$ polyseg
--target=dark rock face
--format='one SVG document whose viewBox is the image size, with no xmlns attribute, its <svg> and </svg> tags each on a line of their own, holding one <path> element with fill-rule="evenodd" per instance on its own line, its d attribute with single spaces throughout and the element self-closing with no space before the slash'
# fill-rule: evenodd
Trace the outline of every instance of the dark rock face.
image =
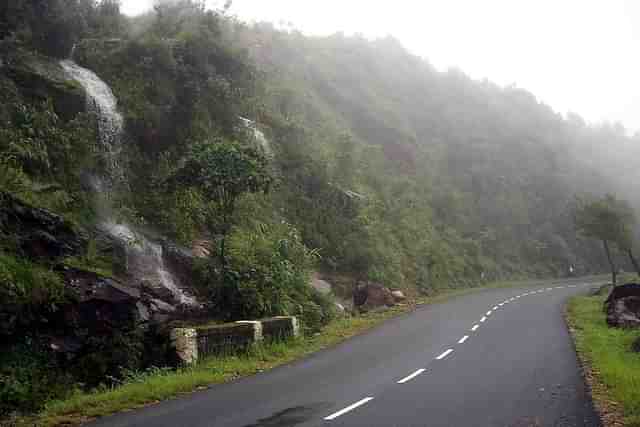
<svg viewBox="0 0 640 427">
<path fill-rule="evenodd" d="M 361 311 L 367 311 L 376 308 L 385 306 L 390 307 L 395 305 L 395 300 L 390 290 L 380 284 L 369 282 L 358 284 L 353 294 L 354 304 Z"/>
<path fill-rule="evenodd" d="M 191 250 L 181 247 L 165 240 L 162 245 L 162 253 L 165 264 L 169 269 L 178 279 L 183 284 L 188 284 L 193 280 L 195 261 L 196 258 L 193 254 Z"/>
<path fill-rule="evenodd" d="M 27 256 L 33 259 L 46 259 L 53 260 L 83 252 L 87 242 L 86 233 L 77 229 L 61 217 L 43 209 L 32 207 L 5 193 L 0 193 L 0 232 L 6 235 L 14 236 L 20 250 Z"/>
<path fill-rule="evenodd" d="M 32 99 L 45 101 L 50 98 L 53 102 L 55 111 L 65 121 L 72 120 L 78 113 L 86 111 L 86 98 L 83 89 L 69 80 L 60 66 L 56 63 L 33 54 L 16 49 L 12 53 L 2 58 L 4 65 L 1 69 L 5 75 L 13 80 L 23 95 Z"/>
<path fill-rule="evenodd" d="M 604 308 L 607 316 L 606 321 L 609 326 L 623 328 L 640 328 L 640 285 L 634 283 L 630 283 L 614 288 L 604 304 Z"/>
<path fill-rule="evenodd" d="M 108 332 L 114 328 L 121 329 L 135 328 L 149 319 L 149 309 L 141 301 L 141 294 L 139 290 L 130 287 L 109 278 L 102 277 L 94 273 L 72 268 L 64 267 L 62 271 L 67 289 L 72 292 L 75 301 L 67 306 L 63 307 L 64 319 L 67 324 L 82 325 L 81 329 L 86 329 L 91 333 L 101 333 Z"/>
<path fill-rule="evenodd" d="M 611 292 L 607 298 L 605 302 L 605 306 L 617 299 L 630 296 L 640 296 L 640 284 L 632 283 L 621 285 L 613 288 Z"/>
</svg>

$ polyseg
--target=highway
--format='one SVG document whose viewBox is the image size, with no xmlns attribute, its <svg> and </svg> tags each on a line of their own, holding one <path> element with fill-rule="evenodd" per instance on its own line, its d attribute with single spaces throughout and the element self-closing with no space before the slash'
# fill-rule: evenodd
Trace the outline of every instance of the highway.
<svg viewBox="0 0 640 427">
<path fill-rule="evenodd" d="M 91 426 L 112 427 L 172 426 L 209 427 L 282 427 L 305 426 L 483 427 L 600 426 L 583 381 L 572 342 L 563 317 L 564 305 L 571 295 L 586 293 L 593 285 L 573 279 L 522 288 L 490 289 L 451 299 L 442 303 L 424 306 L 411 313 L 393 319 L 368 332 L 294 363 L 259 374 L 135 411 L 118 414 L 95 421 Z"/>
</svg>

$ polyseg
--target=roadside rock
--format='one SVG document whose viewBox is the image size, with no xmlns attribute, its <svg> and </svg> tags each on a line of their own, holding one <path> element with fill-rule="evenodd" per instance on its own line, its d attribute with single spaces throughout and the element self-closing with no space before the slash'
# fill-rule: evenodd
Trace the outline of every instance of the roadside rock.
<svg viewBox="0 0 640 427">
<path fill-rule="evenodd" d="M 606 319 L 608 325 L 613 327 L 628 328 L 640 328 L 640 284 L 633 283 L 630 283 L 614 287 L 605 302 L 603 307 L 607 316 Z"/>
<path fill-rule="evenodd" d="M 316 273 L 314 273 L 311 280 L 311 285 L 315 290 L 324 295 L 330 294 L 332 291 L 332 287 L 330 283 L 320 278 L 320 276 Z"/>
<path fill-rule="evenodd" d="M 609 326 L 623 328 L 640 328 L 640 296 L 630 296 L 616 299 L 606 305 L 606 321 Z"/>
<path fill-rule="evenodd" d="M 613 301 L 622 298 L 632 296 L 640 296 L 640 284 L 634 283 L 629 283 L 614 287 L 611 291 L 605 302 L 605 306 L 609 304 Z"/>
<path fill-rule="evenodd" d="M 33 259 L 46 259 L 51 260 L 83 253 L 88 239 L 85 232 L 75 227 L 61 217 L 46 210 L 31 206 L 8 194 L 0 192 L 0 233 L 14 237 L 23 254 Z"/>
<path fill-rule="evenodd" d="M 353 295 L 354 301 L 354 305 L 361 311 L 367 311 L 375 308 L 387 306 L 387 307 L 391 307 L 395 305 L 394 297 L 389 289 L 379 284 L 371 282 L 368 282 L 357 285 Z"/>
<path fill-rule="evenodd" d="M 393 290 L 392 289 L 391 294 L 393 297 L 395 302 L 399 303 L 400 302 L 404 302 L 406 299 L 406 297 L 402 291 L 398 290 Z"/>
</svg>

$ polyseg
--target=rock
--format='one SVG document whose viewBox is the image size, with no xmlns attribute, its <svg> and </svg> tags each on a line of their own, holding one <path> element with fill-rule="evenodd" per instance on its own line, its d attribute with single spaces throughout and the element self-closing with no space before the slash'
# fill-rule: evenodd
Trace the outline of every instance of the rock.
<svg viewBox="0 0 640 427">
<path fill-rule="evenodd" d="M 632 283 L 628 283 L 626 284 L 617 286 L 612 289 L 604 304 L 606 306 L 615 300 L 618 299 L 630 296 L 640 296 L 640 284 Z"/>
<path fill-rule="evenodd" d="M 406 300 L 406 297 L 402 291 L 398 290 L 394 290 L 390 292 L 396 302 L 402 302 Z"/>
<path fill-rule="evenodd" d="M 77 114 L 85 111 L 86 105 L 86 99 L 84 91 L 79 85 L 69 79 L 57 61 L 19 49 L 15 49 L 5 59 L 5 65 L 1 71 L 14 82 L 24 96 L 39 101 L 52 100 L 56 114 L 66 121 L 73 119 Z"/>
<path fill-rule="evenodd" d="M 33 259 L 45 259 L 52 260 L 84 253 L 88 239 L 86 233 L 65 220 L 61 217 L 46 210 L 31 206 L 8 194 L 0 192 L 0 233 L 13 236 L 23 254 Z"/>
<path fill-rule="evenodd" d="M 332 287 L 330 283 L 326 281 L 321 279 L 318 273 L 314 273 L 311 280 L 311 285 L 315 290 L 324 295 L 329 295 L 332 291 Z"/>
<path fill-rule="evenodd" d="M 366 283 L 362 283 L 357 286 L 354 292 L 354 305 L 359 308 L 360 311 L 367 311 L 374 308 L 387 306 L 390 307 L 395 305 L 394 297 L 389 289 L 377 283 L 368 282 Z"/>
<path fill-rule="evenodd" d="M 640 353 L 640 337 L 637 338 L 632 345 L 632 351 L 638 353 Z"/>
<path fill-rule="evenodd" d="M 166 240 L 162 241 L 162 256 L 166 266 L 176 277 L 180 283 L 185 284 L 191 283 L 193 281 L 195 262 L 196 258 L 191 250 L 179 246 Z"/>
<path fill-rule="evenodd" d="M 623 328 L 640 328 L 640 296 L 629 296 L 615 299 L 606 305 L 606 321 L 609 326 Z"/>
</svg>

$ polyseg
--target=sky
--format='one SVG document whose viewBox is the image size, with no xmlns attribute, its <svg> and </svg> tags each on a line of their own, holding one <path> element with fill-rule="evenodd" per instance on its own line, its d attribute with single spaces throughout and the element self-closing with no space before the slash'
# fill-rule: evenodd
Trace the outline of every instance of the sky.
<svg viewBox="0 0 640 427">
<path fill-rule="evenodd" d="M 590 123 L 620 122 L 632 133 L 640 130 L 640 1 L 634 0 L 315 0 L 234 0 L 230 12 L 247 21 L 270 21 L 279 25 L 291 24 L 305 33 L 323 35 L 341 31 L 346 34 L 359 33 L 371 38 L 393 35 L 413 53 L 424 58 L 439 70 L 457 67 L 475 79 L 487 79 L 504 86 L 513 84 L 531 91 L 538 99 L 560 113 L 577 112 Z M 150 8 L 152 0 L 122 0 L 122 12 L 132 15 Z M 213 7 L 222 5 L 222 0 L 208 0 L 208 5 Z"/>
</svg>

